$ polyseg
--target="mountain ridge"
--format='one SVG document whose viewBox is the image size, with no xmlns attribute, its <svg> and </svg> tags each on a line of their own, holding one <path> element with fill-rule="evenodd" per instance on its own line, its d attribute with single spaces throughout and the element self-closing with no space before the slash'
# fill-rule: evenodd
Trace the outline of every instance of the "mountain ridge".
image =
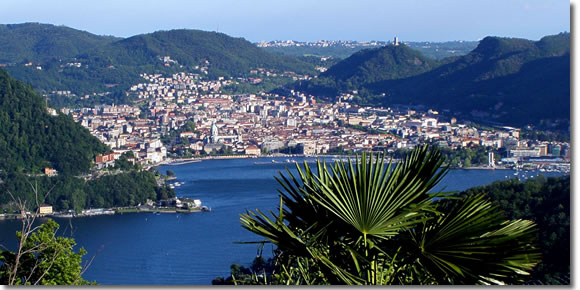
<svg viewBox="0 0 580 290">
<path fill-rule="evenodd" d="M 294 71 L 298 73 L 315 73 L 314 66 L 295 57 L 277 55 L 267 52 L 242 38 L 235 38 L 222 33 L 188 29 L 169 30 L 137 35 L 126 38 L 119 38 L 95 35 L 68 27 L 34 23 L 15 25 L 21 29 L 16 32 L 5 33 L 9 28 L 0 31 L 0 40 L 4 38 L 4 49 L 0 49 L 0 60 L 3 60 L 5 68 L 15 78 L 33 85 L 36 89 L 45 91 L 58 90 L 69 90 L 77 94 L 85 94 L 97 92 L 115 91 L 120 94 L 140 79 L 140 73 L 172 73 L 197 66 L 205 65 L 205 60 L 209 61 L 208 77 L 248 75 L 250 70 L 260 67 L 282 71 Z M 67 35 L 70 39 L 65 42 L 66 47 L 45 39 L 60 39 L 54 35 Z M 33 39 L 20 46 L 20 39 L 25 38 L 29 31 L 35 31 Z M 168 56 L 178 62 L 169 66 L 159 58 Z M 50 50 L 64 50 L 61 54 L 49 54 Z M 38 43 L 43 43 L 44 49 L 34 50 Z M 28 62 L 33 62 L 31 66 L 21 65 Z"/>
<path fill-rule="evenodd" d="M 365 81 L 349 87 L 341 86 L 339 82 L 334 81 L 339 75 L 320 75 L 318 79 L 300 84 L 294 84 L 290 87 L 329 100 L 341 93 L 348 93 L 359 90 L 354 102 L 363 104 L 388 106 L 392 104 L 425 105 L 440 109 L 447 109 L 467 118 L 479 116 L 481 120 L 513 125 L 542 124 L 552 124 L 564 121 L 561 128 L 566 128 L 569 124 L 570 74 L 570 36 L 568 32 L 555 35 L 547 36 L 537 41 L 513 38 L 485 37 L 474 50 L 466 55 L 442 60 L 438 66 L 424 72 L 402 78 L 392 78 L 375 81 Z M 381 62 L 371 58 L 357 62 Z M 349 61 L 348 57 L 334 66 L 340 66 Z M 394 68 L 382 67 L 383 71 L 390 71 Z"/>
</svg>

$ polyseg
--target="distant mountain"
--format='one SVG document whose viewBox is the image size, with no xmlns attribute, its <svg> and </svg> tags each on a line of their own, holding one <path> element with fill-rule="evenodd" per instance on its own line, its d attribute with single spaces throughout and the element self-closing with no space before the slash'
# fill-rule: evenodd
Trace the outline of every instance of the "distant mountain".
<svg viewBox="0 0 580 290">
<path fill-rule="evenodd" d="M 281 41 L 260 42 L 256 45 L 263 47 L 266 51 L 279 54 L 294 56 L 304 56 L 329 57 L 337 59 L 344 59 L 363 49 L 377 48 L 390 44 L 386 41 L 373 41 L 369 42 L 349 41 L 322 41 L 311 42 Z M 427 57 L 440 60 L 447 57 L 464 55 L 468 53 L 476 47 L 478 43 L 477 41 L 458 41 L 436 42 L 427 42 L 405 41 L 404 44 L 411 48 L 420 52 Z"/>
<path fill-rule="evenodd" d="M 454 61 L 426 73 L 402 80 L 393 80 L 374 83 L 365 86 L 374 93 L 384 92 L 387 96 L 380 101 L 385 104 L 394 102 L 420 104 L 449 109 L 481 120 L 518 125 L 552 123 L 559 119 L 570 121 L 570 40 L 568 33 L 546 37 L 536 42 L 528 40 L 492 37 L 487 37 L 482 40 L 476 49 L 467 55 L 458 58 Z"/>
<path fill-rule="evenodd" d="M 112 43 L 96 52 L 97 56 L 108 56 L 114 64 L 141 66 L 145 64 L 152 64 L 159 63 L 159 56 L 169 56 L 180 64 L 188 66 L 198 65 L 207 60 L 212 68 L 221 74 L 230 75 L 247 74 L 250 69 L 261 67 L 282 70 L 289 70 L 301 72 L 312 70 L 312 66 L 293 57 L 275 55 L 267 52 L 242 38 L 234 38 L 222 33 L 180 29 L 181 30 L 160 31 L 148 34 L 138 35 Z M 96 53 L 92 52 L 89 57 Z"/>
<path fill-rule="evenodd" d="M 76 174 L 88 171 L 95 155 L 110 150 L 85 128 L 75 122 L 71 117 L 62 114 L 50 115 L 48 111 L 44 100 L 34 92 L 30 86 L 25 85 L 9 76 L 6 71 L 0 69 L 0 172 L 13 172 L 40 173 L 44 167 L 54 168 L 63 174 Z"/>
<path fill-rule="evenodd" d="M 372 76 L 352 87 L 339 86 L 323 79 L 314 81 L 327 86 L 322 88 L 309 83 L 304 83 L 298 87 L 307 92 L 330 96 L 334 93 L 357 89 L 363 93 L 356 99 L 360 102 L 381 105 L 401 104 L 424 105 L 440 109 L 448 109 L 455 113 L 469 118 L 489 122 L 518 125 L 529 124 L 551 126 L 559 122 L 565 129 L 570 119 L 570 36 L 567 32 L 562 34 L 545 37 L 538 41 L 511 38 L 485 37 L 474 50 L 467 55 L 443 60 L 442 64 L 422 73 L 402 78 L 390 78 L 374 81 L 399 69 L 386 65 L 375 69 L 377 77 Z M 348 71 L 347 59 L 335 65 Z M 395 67 L 408 67 L 408 63 L 393 63 Z M 349 66 L 351 70 L 356 71 L 358 67 L 356 63 Z"/>
<path fill-rule="evenodd" d="M 405 78 L 417 75 L 431 70 L 439 66 L 439 62 L 426 57 L 419 52 L 402 44 L 397 46 L 393 45 L 389 45 L 378 48 L 362 50 L 343 60 L 332 66 L 326 71 L 320 74 L 317 79 L 305 83 L 307 87 L 302 87 L 303 90 L 331 96 L 335 95 L 339 92 L 351 91 L 360 89 L 366 84 L 389 80 Z"/>
<path fill-rule="evenodd" d="M 318 78 L 330 78 L 338 82 L 365 83 L 375 82 L 385 80 L 398 79 L 413 76 L 430 70 L 438 66 L 438 62 L 424 56 L 419 52 L 411 49 L 405 45 L 402 44 L 397 46 L 390 45 L 379 48 L 363 50 L 356 53 L 344 60 L 331 67 L 325 72 L 320 74 Z"/>
<path fill-rule="evenodd" d="M 122 92 L 140 79 L 139 73 L 170 73 L 187 70 L 195 70 L 195 67 L 208 66 L 207 73 L 209 77 L 226 76 L 240 76 L 246 74 L 252 69 L 260 67 L 280 71 L 293 71 L 299 73 L 315 73 L 313 65 L 293 57 L 271 54 L 241 38 L 234 38 L 221 33 L 192 30 L 178 30 L 162 31 L 134 36 L 124 39 L 100 36 L 66 27 L 41 24 L 4 25 L 0 32 L 0 57 L 1 63 L 8 64 L 5 68 L 13 77 L 30 84 L 36 89 L 48 91 L 57 90 L 69 90 L 77 94 L 110 91 Z M 161 59 L 166 56 L 176 62 L 167 63 Z M 33 62 L 32 66 L 24 66 L 21 62 Z"/>
<path fill-rule="evenodd" d="M 84 52 L 110 43 L 120 39 L 112 36 L 100 36 L 63 26 L 56 26 L 48 24 L 30 23 L 24 23 L 22 24 L 10 24 L 0 25 L 0 63 L 44 62 L 56 59 L 68 59 L 73 58 Z"/>
</svg>

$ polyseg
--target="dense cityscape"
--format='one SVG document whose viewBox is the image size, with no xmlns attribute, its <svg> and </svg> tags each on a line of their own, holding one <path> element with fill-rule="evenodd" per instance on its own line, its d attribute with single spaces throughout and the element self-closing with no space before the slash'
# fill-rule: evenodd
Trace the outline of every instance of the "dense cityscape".
<svg viewBox="0 0 580 290">
<path fill-rule="evenodd" d="M 132 86 L 127 93 L 138 96 L 134 105 L 103 105 L 92 108 L 71 109 L 63 108 L 61 112 L 69 114 L 114 151 L 111 156 L 105 158 L 97 157 L 97 165 L 101 167 L 128 151 L 133 151 L 136 161 L 145 164 L 155 164 L 172 159 L 208 155 L 221 155 L 258 156 L 278 153 L 311 155 L 356 153 L 364 151 L 382 151 L 393 152 L 399 149 L 413 149 L 421 144 L 429 143 L 452 149 L 484 146 L 491 152 L 502 149 L 506 156 L 497 156 L 493 162 L 478 165 L 490 168 L 511 167 L 550 170 L 569 170 L 570 144 L 565 142 L 529 140 L 520 136 L 520 129 L 506 126 L 495 128 L 477 128 L 467 123 L 458 123 L 455 117 L 442 116 L 435 110 L 422 111 L 406 108 L 361 107 L 350 102 L 352 94 L 341 95 L 339 101 L 333 104 L 316 102 L 314 97 L 295 92 L 288 96 L 268 93 L 233 95 L 223 93 L 223 89 L 241 82 L 259 82 L 261 74 L 276 77 L 276 73 L 261 69 L 257 69 L 250 72 L 254 77 L 231 79 L 208 80 L 197 74 L 183 72 L 169 76 L 142 74 L 143 82 Z M 297 79 L 309 77 L 285 72 Z"/>
</svg>

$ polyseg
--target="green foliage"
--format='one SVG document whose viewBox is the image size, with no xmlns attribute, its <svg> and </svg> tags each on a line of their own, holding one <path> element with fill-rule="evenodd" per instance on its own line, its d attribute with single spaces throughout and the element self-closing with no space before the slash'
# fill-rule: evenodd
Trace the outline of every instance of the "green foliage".
<svg viewBox="0 0 580 290">
<path fill-rule="evenodd" d="M 522 138 L 541 141 L 551 141 L 566 142 L 570 142 L 570 136 L 569 131 L 565 132 L 559 131 L 548 131 L 528 130 L 523 129 L 520 134 Z"/>
<path fill-rule="evenodd" d="M 482 166 L 488 164 L 488 153 L 494 149 L 492 147 L 488 147 L 476 145 L 472 147 L 461 147 L 456 149 L 446 148 L 441 148 L 441 152 L 445 158 L 445 162 L 451 167 L 461 167 Z M 458 166 L 461 164 L 463 166 Z"/>
<path fill-rule="evenodd" d="M 0 182 L 0 205 L 12 202 L 6 191 L 26 200 L 36 199 L 29 190 L 31 183 L 37 183 L 43 192 L 51 192 L 43 202 L 51 204 L 57 210 L 65 210 L 72 209 L 78 212 L 82 209 L 92 207 L 128 206 L 143 203 L 148 199 L 156 200 L 158 196 L 174 196 L 173 190 L 158 188 L 153 172 L 135 172 L 139 167 L 127 160 L 132 157 L 132 152 L 123 154 L 115 164 L 118 169 L 132 172 L 103 177 L 86 182 L 73 176 L 89 171 L 95 155 L 111 150 L 90 134 L 88 130 L 77 124 L 68 116 L 61 114 L 54 116 L 48 114 L 45 102 L 28 87 L 10 78 L 5 71 L 0 70 L 0 179 L 4 182 Z M 44 167 L 54 168 L 59 172 L 57 177 L 38 176 Z"/>
<path fill-rule="evenodd" d="M 19 173 L 13 173 L 2 179 L 6 182 L 0 185 L 0 192 L 9 192 L 25 200 L 34 201 L 36 197 L 29 191 L 31 184 L 37 184 L 40 192 L 50 192 L 45 199 L 40 201 L 51 205 L 57 211 L 73 209 L 77 212 L 87 208 L 134 206 L 145 203 L 147 199 L 155 200 L 171 198 L 175 196 L 174 190 L 166 186 L 158 186 L 154 172 L 132 170 L 128 172 L 105 176 L 87 181 L 70 176 L 42 177 L 31 178 Z M 6 205 L 12 202 L 8 194 L 1 194 L 0 199 L 0 205 Z"/>
<path fill-rule="evenodd" d="M 75 242 L 73 238 L 57 237 L 59 226 L 55 221 L 49 219 L 46 223 L 42 224 L 37 230 L 33 232 L 26 238 L 21 250 L 22 256 L 20 257 L 14 283 L 18 285 L 84 285 L 95 284 L 84 280 L 81 276 L 83 270 L 81 264 L 82 258 L 87 252 L 82 248 L 77 252 L 74 251 Z M 16 262 L 17 252 L 11 252 L 3 249 L 0 253 L 0 283 L 6 285 L 11 284 L 9 280 L 9 275 L 13 272 Z M 21 240 L 22 232 L 17 232 L 16 237 Z"/>
<path fill-rule="evenodd" d="M 109 150 L 107 146 L 101 143 L 97 138 L 92 136 L 88 130 L 77 124 L 68 116 L 61 114 L 54 116 L 48 114 L 45 102 L 32 89 L 13 79 L 4 71 L 0 69 L 0 169 L 8 171 L 24 171 L 32 173 L 40 173 L 45 166 L 57 169 L 60 174 L 70 174 L 88 171 L 95 155 Z"/>
<path fill-rule="evenodd" d="M 297 163 L 298 178 L 288 171 L 288 178 L 284 175 L 277 179 L 282 186 L 279 211 L 268 216 L 260 211 L 244 213 L 240 219 L 244 228 L 263 237 L 278 247 L 277 263 L 279 267 L 276 284 L 346 284 L 350 285 L 371 284 L 497 284 L 522 282 L 539 259 L 539 254 L 532 244 L 535 233 L 533 222 L 522 220 L 506 220 L 496 205 L 480 196 L 459 198 L 449 197 L 444 193 L 433 194 L 427 193 L 435 187 L 446 173 L 446 168 L 441 169 L 442 157 L 440 152 L 424 146 L 411 151 L 393 170 L 390 163 L 385 168 L 384 157 L 362 156 L 355 164 L 339 162 L 330 167 L 318 161 L 316 173 L 305 163 L 302 169 Z"/>
<path fill-rule="evenodd" d="M 528 219 L 534 221 L 538 226 L 538 242 L 543 257 L 542 261 L 533 272 L 529 280 L 534 281 L 539 281 L 543 284 L 570 284 L 570 199 L 570 176 L 545 178 L 541 176 L 522 182 L 517 179 L 495 182 L 490 185 L 468 189 L 465 194 L 471 195 L 477 193 L 484 193 L 497 203 L 510 219 Z"/>
<path fill-rule="evenodd" d="M 232 264 L 230 267 L 230 277 L 225 278 L 223 277 L 218 277 L 212 281 L 212 285 L 262 285 L 271 283 L 272 272 L 275 268 L 273 264 L 274 260 L 272 258 L 265 260 L 260 254 L 252 261 L 252 265 L 248 268 L 237 264 Z"/>
<path fill-rule="evenodd" d="M 347 128 L 350 128 L 358 130 L 369 133 L 370 134 L 387 134 L 391 135 L 387 132 L 382 130 L 376 129 L 370 127 L 359 125 L 355 125 L 346 123 L 342 125 Z"/>
<path fill-rule="evenodd" d="M 124 153 L 116 160 L 115 159 L 115 164 L 114 168 L 123 171 L 136 170 L 140 169 L 140 165 L 136 164 L 134 164 L 135 159 L 134 155 L 132 151 L 128 151 Z"/>
</svg>

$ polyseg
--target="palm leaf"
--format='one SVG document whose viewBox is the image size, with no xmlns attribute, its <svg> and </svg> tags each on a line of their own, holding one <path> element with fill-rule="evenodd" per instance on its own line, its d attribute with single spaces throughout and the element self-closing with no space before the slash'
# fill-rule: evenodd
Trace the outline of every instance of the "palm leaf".
<svg viewBox="0 0 580 290">
<path fill-rule="evenodd" d="M 407 232 L 411 239 L 407 245 L 413 244 L 410 252 L 414 252 L 422 265 L 443 283 L 466 284 L 487 284 L 510 283 L 521 281 L 539 261 L 540 255 L 538 251 L 531 243 L 535 236 L 534 222 L 523 220 L 506 221 L 502 213 L 493 203 L 484 199 L 484 195 L 475 195 L 456 200 L 443 201 L 437 209 L 444 213 L 437 218 L 426 221 L 422 226 Z"/>
</svg>

